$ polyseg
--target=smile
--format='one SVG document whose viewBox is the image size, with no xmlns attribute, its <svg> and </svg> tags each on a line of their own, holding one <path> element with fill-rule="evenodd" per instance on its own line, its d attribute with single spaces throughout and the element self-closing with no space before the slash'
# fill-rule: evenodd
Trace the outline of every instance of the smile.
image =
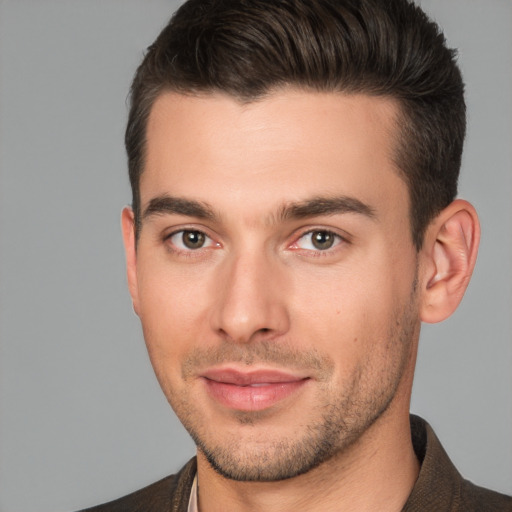
<svg viewBox="0 0 512 512">
<path fill-rule="evenodd" d="M 203 380 L 210 396 L 217 402 L 226 408 L 242 411 L 258 411 L 266 409 L 289 397 L 297 392 L 309 381 L 309 377 L 295 376 L 288 373 L 271 370 L 264 370 L 245 373 L 234 370 L 211 370 L 202 375 Z"/>
</svg>

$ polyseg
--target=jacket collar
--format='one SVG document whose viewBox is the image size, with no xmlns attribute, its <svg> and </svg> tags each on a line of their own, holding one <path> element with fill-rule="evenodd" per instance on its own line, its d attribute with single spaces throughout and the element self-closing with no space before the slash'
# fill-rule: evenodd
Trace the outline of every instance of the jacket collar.
<svg viewBox="0 0 512 512">
<path fill-rule="evenodd" d="M 421 467 L 417 481 L 404 507 L 402 512 L 417 512 L 427 510 L 450 511 L 456 511 L 459 503 L 462 478 L 450 460 L 437 437 L 429 424 L 418 416 L 410 415 L 412 441 L 416 455 L 420 461 Z M 177 481 L 171 504 L 171 512 L 187 512 L 191 489 L 197 469 L 197 461 L 194 456 L 183 468 L 177 476 Z"/>
</svg>

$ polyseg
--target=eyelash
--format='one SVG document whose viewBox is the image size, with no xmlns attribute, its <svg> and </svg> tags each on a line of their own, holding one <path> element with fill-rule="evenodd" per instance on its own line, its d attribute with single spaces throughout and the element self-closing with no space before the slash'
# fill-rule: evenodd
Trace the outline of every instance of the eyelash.
<svg viewBox="0 0 512 512">
<path fill-rule="evenodd" d="M 331 255 L 339 245 L 350 243 L 347 238 L 329 229 L 313 228 L 305 231 L 296 236 L 293 243 L 287 246 L 288 248 L 295 251 L 299 251 L 310 256 L 319 257 Z M 217 242 L 204 231 L 199 229 L 187 228 L 181 228 L 163 236 L 163 242 L 167 244 L 168 250 L 181 256 L 190 257 L 196 257 L 201 255 L 205 249 L 222 247 L 218 242 Z M 325 249 L 305 249 L 297 246 L 300 240 L 309 235 L 313 235 L 315 233 L 321 233 L 325 235 L 334 237 L 334 241 L 332 246 Z M 177 247 L 176 243 L 172 243 L 171 240 L 174 236 L 181 234 L 182 238 L 185 233 L 196 233 L 205 237 L 205 240 L 209 241 L 208 245 L 199 247 L 195 249 L 191 248 L 183 248 Z"/>
<path fill-rule="evenodd" d="M 189 257 L 195 257 L 200 256 L 203 252 L 203 250 L 212 247 L 220 247 L 220 244 L 216 243 L 205 231 L 199 229 L 187 228 L 182 228 L 165 235 L 162 240 L 166 244 L 169 251 L 180 256 Z M 181 234 L 182 238 L 185 233 L 196 233 L 204 236 L 206 240 L 210 242 L 207 246 L 201 246 L 196 249 L 188 248 L 181 248 L 172 242 L 172 238 L 177 235 Z"/>
<path fill-rule="evenodd" d="M 328 229 L 318 228 L 313 228 L 301 233 L 295 240 L 290 248 L 297 251 L 302 251 L 306 253 L 311 256 L 319 257 L 323 257 L 331 255 L 336 249 L 339 245 L 349 243 L 348 239 L 333 231 Z M 315 233 L 322 233 L 325 237 L 325 235 L 334 237 L 333 245 L 324 249 L 315 248 L 309 249 L 304 249 L 297 246 L 300 240 L 304 238 L 309 235 L 311 236 Z M 313 241 L 309 243 L 313 246 Z"/>
</svg>

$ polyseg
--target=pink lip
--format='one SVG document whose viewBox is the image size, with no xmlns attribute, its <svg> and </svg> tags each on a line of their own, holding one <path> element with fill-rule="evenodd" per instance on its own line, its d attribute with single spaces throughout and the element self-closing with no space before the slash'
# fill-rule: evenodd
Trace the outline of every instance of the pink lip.
<svg viewBox="0 0 512 512">
<path fill-rule="evenodd" d="M 256 411 L 268 408 L 299 390 L 310 378 L 299 376 L 275 370 L 256 370 L 248 372 L 244 372 L 233 369 L 211 369 L 202 374 L 209 393 L 216 401 L 228 408 L 244 411 Z"/>
</svg>

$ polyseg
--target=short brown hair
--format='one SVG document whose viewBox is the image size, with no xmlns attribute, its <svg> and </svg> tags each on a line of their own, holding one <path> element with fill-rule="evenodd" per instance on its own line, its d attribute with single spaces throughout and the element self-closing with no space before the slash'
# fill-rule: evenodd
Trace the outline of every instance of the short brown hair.
<svg viewBox="0 0 512 512">
<path fill-rule="evenodd" d="M 180 7 L 148 50 L 136 73 L 131 89 L 131 105 L 125 139 L 133 197 L 136 234 L 140 229 L 140 206 L 139 183 L 145 160 L 146 126 L 151 108 L 156 98 L 165 91 L 193 94 L 222 91 L 244 102 L 255 100 L 282 86 L 294 86 L 313 91 L 361 93 L 395 98 L 401 106 L 395 162 L 409 188 L 412 237 L 417 249 L 421 248 L 424 232 L 430 221 L 455 198 L 465 131 L 465 115 L 464 88 L 460 72 L 455 61 L 455 51 L 447 48 L 445 38 L 437 25 L 410 0 L 189 0 Z"/>
</svg>

